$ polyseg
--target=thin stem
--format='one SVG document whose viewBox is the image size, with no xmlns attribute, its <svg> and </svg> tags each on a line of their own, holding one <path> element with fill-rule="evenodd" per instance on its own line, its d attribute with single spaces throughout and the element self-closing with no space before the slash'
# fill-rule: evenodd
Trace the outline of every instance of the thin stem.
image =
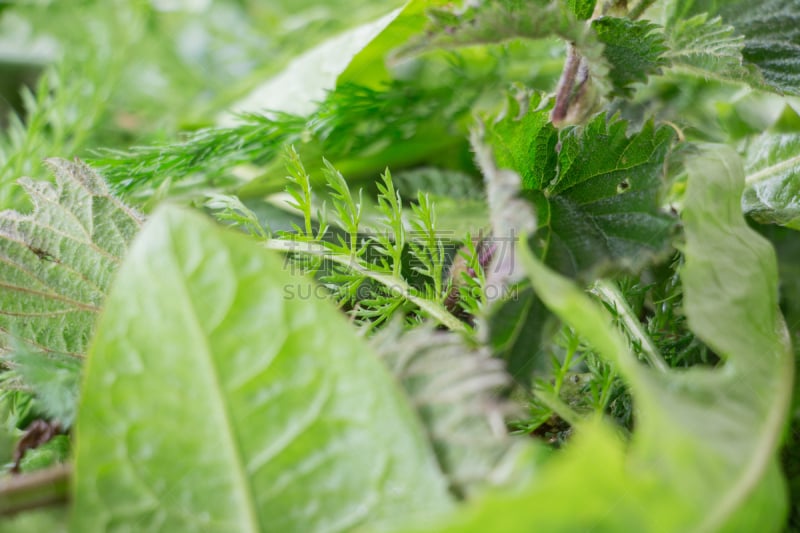
<svg viewBox="0 0 800 533">
<path fill-rule="evenodd" d="M 18 475 L 10 477 L 0 483 L 0 516 L 9 516 L 27 510 L 65 503 L 69 500 L 69 483 L 70 469 L 69 465 L 63 464 L 29 474 Z"/>
<path fill-rule="evenodd" d="M 669 367 L 663 359 L 654 343 L 644 330 L 641 323 L 634 314 L 619 288 L 615 283 L 605 280 L 599 280 L 593 285 L 592 292 L 598 296 L 606 303 L 614 308 L 630 338 L 641 346 L 642 353 L 651 366 L 662 372 L 669 372 Z"/>
<path fill-rule="evenodd" d="M 575 428 L 584 418 L 572 408 L 560 399 L 557 394 L 545 387 L 537 386 L 534 391 L 534 393 L 538 400 L 562 419 Z"/>
<path fill-rule="evenodd" d="M 440 323 L 452 331 L 468 332 L 466 324 L 454 316 L 443 306 L 433 301 L 417 296 L 412 288 L 402 279 L 372 270 L 359 259 L 350 255 L 340 254 L 333 252 L 322 244 L 298 241 L 291 241 L 275 239 L 264 240 L 264 246 L 268 249 L 288 253 L 304 253 L 323 257 L 348 268 L 380 283 L 402 298 L 414 304 Z"/>
<path fill-rule="evenodd" d="M 628 13 L 628 17 L 633 20 L 638 19 L 656 0 L 640 0 Z"/>
<path fill-rule="evenodd" d="M 569 108 L 572 93 L 581 62 L 581 57 L 574 45 L 570 43 L 567 57 L 558 86 L 555 104 L 551 116 L 551 120 L 554 124 L 558 124 L 566 118 Z"/>
</svg>

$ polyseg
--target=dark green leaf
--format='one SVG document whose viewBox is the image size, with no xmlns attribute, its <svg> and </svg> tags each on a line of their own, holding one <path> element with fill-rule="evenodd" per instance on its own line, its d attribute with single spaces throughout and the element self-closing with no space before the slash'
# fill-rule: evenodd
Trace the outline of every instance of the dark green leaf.
<svg viewBox="0 0 800 533">
<path fill-rule="evenodd" d="M 539 228 L 536 234 L 537 244 L 549 264 L 568 275 L 583 275 L 597 268 L 620 267 L 636 270 L 667 246 L 674 218 L 661 210 L 660 201 L 664 161 L 674 137 L 671 129 L 646 123 L 640 132 L 627 136 L 627 122 L 600 114 L 584 127 L 574 127 L 558 132 L 547 122 L 548 110 L 542 107 L 539 97 L 535 95 L 530 103 L 531 110 L 518 119 L 516 109 L 487 129 L 487 140 L 495 149 L 498 166 L 513 169 L 522 176 L 527 194 L 536 207 Z"/>
<path fill-rule="evenodd" d="M 800 47 L 800 0 L 766 0 L 762 1 L 740 0 L 729 1 L 713 0 L 678 0 L 673 4 L 668 26 L 685 24 L 681 20 L 706 13 L 710 16 L 720 15 L 724 23 L 732 25 L 738 35 L 744 36 L 742 55 L 745 62 L 756 67 L 758 72 L 750 80 L 752 84 L 761 86 L 765 85 L 780 92 L 791 94 L 800 94 L 800 57 L 797 52 Z M 708 28 L 713 33 L 720 31 L 719 27 L 715 30 Z"/>
<path fill-rule="evenodd" d="M 603 17 L 592 21 L 592 27 L 596 32 L 599 41 L 604 44 L 603 53 L 610 66 L 609 77 L 613 85 L 612 96 L 629 96 L 633 93 L 632 84 L 646 82 L 649 75 L 659 74 L 662 68 L 670 64 L 664 55 L 668 49 L 665 44 L 664 35 L 657 25 L 644 21 L 633 21 L 626 18 Z"/>
<path fill-rule="evenodd" d="M 757 66 L 767 84 L 781 91 L 791 94 L 800 94 L 800 33 L 800 0 L 766 0 L 757 2 L 746 0 L 725 5 L 722 11 L 723 19 L 733 25 L 739 33 L 745 36 L 743 56 L 746 61 Z"/>
<path fill-rule="evenodd" d="M 348 531 L 367 523 L 390 521 L 449 507 L 445 484 L 412 410 L 384 367 L 332 306 L 313 297 L 312 281 L 283 271 L 279 259 L 242 235 L 222 230 L 195 214 L 167 207 L 153 216 L 118 273 L 90 351 L 78 418 L 72 527 L 76 532 L 121 529 L 180 531 L 192 530 L 287 532 Z"/>
</svg>

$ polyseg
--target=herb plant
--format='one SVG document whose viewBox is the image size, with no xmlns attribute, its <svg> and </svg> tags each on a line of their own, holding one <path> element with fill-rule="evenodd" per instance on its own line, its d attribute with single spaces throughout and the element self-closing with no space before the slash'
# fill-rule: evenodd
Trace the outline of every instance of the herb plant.
<svg viewBox="0 0 800 533">
<path fill-rule="evenodd" d="M 800 29 L 800 2 L 793 0 L 533 0 L 314 2 L 88 0 L 79 9 L 48 2 L 0 5 L 0 67 L 9 73 L 0 143 L 0 323 L 0 531 L 579 531 L 800 531 L 800 414 L 795 384 L 800 324 Z"/>
</svg>

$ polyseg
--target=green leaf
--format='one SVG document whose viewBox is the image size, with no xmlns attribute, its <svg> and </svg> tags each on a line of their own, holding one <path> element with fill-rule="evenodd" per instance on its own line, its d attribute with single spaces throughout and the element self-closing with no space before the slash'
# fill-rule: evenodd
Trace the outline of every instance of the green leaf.
<svg viewBox="0 0 800 533">
<path fill-rule="evenodd" d="M 595 10 L 596 0 L 567 0 L 567 5 L 579 20 L 585 20 L 590 18 Z"/>
<path fill-rule="evenodd" d="M 32 212 L 27 214 L 11 211 L 0 212 L 0 333 L 0 348 L 12 349 L 12 342 L 20 342 L 27 349 L 49 353 L 80 357 L 85 353 L 96 317 L 104 299 L 113 274 L 125 254 L 129 242 L 140 227 L 142 217 L 109 193 L 104 181 L 84 164 L 58 160 L 49 160 L 57 180 L 55 185 L 22 179 L 19 184 L 27 191 L 34 206 Z"/>
<path fill-rule="evenodd" d="M 758 2 L 747 0 L 724 1 L 718 0 L 677 0 L 672 5 L 668 25 L 682 26 L 681 18 L 692 20 L 692 15 L 700 16 L 705 13 L 709 16 L 720 15 L 725 25 L 731 24 L 739 35 L 744 36 L 742 54 L 745 63 L 756 67 L 757 73 L 749 79 L 751 84 L 795 95 L 800 94 L 800 60 L 796 51 L 800 43 L 800 3 L 796 0 L 766 0 Z M 724 25 L 718 23 L 716 28 L 708 27 L 708 32 L 726 38 L 722 33 Z"/>
<path fill-rule="evenodd" d="M 625 18 L 603 17 L 592 21 L 592 27 L 596 32 L 598 40 L 604 45 L 603 53 L 610 66 L 609 77 L 613 85 L 612 96 L 630 97 L 633 93 L 632 84 L 646 82 L 649 75 L 661 73 L 662 68 L 668 66 L 669 62 L 664 55 L 667 50 L 663 33 L 658 26 L 646 21 L 635 21 Z"/>
<path fill-rule="evenodd" d="M 577 427 L 575 438 L 521 494 L 489 498 L 430 532 L 529 531 L 532 522 L 545 531 L 753 531 L 781 531 L 786 510 L 785 487 L 775 467 L 775 456 L 791 396 L 792 352 L 777 304 L 777 272 L 774 252 L 768 242 L 749 229 L 740 212 L 739 201 L 744 183 L 743 169 L 735 152 L 726 147 L 707 147 L 688 161 L 689 183 L 684 215 L 686 235 L 686 264 L 682 272 L 686 311 L 692 330 L 724 359 L 723 367 L 659 371 L 639 364 L 607 312 L 574 284 L 546 267 L 527 249 L 521 257 L 535 290 L 547 306 L 625 376 L 637 406 L 637 423 L 630 443 L 624 443 L 605 426 L 594 422 Z"/>
<path fill-rule="evenodd" d="M 656 128 L 650 121 L 637 133 L 627 136 L 627 122 L 601 114 L 584 127 L 573 127 L 557 132 L 548 121 L 548 110 L 535 95 L 528 106 L 533 110 L 523 114 L 513 107 L 501 121 L 488 127 L 486 139 L 495 149 L 498 166 L 513 169 L 521 175 L 528 196 L 536 207 L 539 228 L 535 236 L 540 252 L 550 265 L 569 275 L 584 275 L 599 268 L 620 267 L 637 270 L 666 248 L 674 221 L 660 206 L 664 162 L 674 137 L 672 130 L 664 126 Z"/>
<path fill-rule="evenodd" d="M 720 17 L 710 19 L 706 13 L 685 19 L 681 18 L 668 30 L 669 50 L 665 55 L 671 60 L 673 65 L 684 67 L 701 72 L 705 76 L 709 75 L 731 80 L 745 80 L 752 74 L 743 64 L 742 50 L 744 46 L 744 38 L 737 34 L 733 27 L 724 23 Z"/>
<path fill-rule="evenodd" d="M 377 19 L 353 28 L 327 40 L 293 59 L 285 69 L 256 88 L 242 100 L 233 105 L 229 113 L 223 117 L 223 124 L 233 121 L 232 116 L 244 113 L 261 113 L 265 111 L 292 113 L 298 115 L 308 115 L 316 109 L 318 102 L 323 100 L 328 92 L 336 87 L 338 79 L 354 69 L 359 70 L 366 70 L 364 63 L 378 61 L 378 57 L 366 56 L 366 47 L 377 38 L 383 42 L 382 36 L 398 17 L 402 17 L 406 10 L 396 9 Z M 368 77 L 358 80 L 364 85 L 373 86 L 372 80 Z M 379 86 L 383 79 L 377 79 L 374 84 Z"/>
<path fill-rule="evenodd" d="M 230 233 L 191 213 L 168 207 L 152 216 L 119 272 L 91 347 L 78 417 L 72 530 L 93 531 L 111 528 L 134 529 L 298 532 L 351 530 L 363 524 L 390 521 L 410 515 L 432 513 L 448 507 L 447 489 L 417 420 L 386 370 L 333 307 L 310 296 L 311 281 L 284 272 L 278 259 L 241 234 Z"/>
<path fill-rule="evenodd" d="M 380 89 L 385 83 L 391 81 L 392 77 L 388 70 L 386 61 L 390 52 L 424 30 L 428 23 L 426 12 L 433 7 L 445 4 L 447 0 L 409 0 L 401 10 L 397 10 L 395 17 L 382 31 L 355 55 L 337 79 L 337 85 L 351 83 L 376 89 Z"/>
<path fill-rule="evenodd" d="M 800 3 L 796 0 L 766 0 L 758 2 L 741 0 L 733 4 L 725 3 L 722 12 L 723 19 L 733 25 L 739 33 L 745 36 L 743 55 L 746 62 L 756 65 L 768 85 L 788 94 L 800 94 L 800 57 L 797 52 L 800 42 Z"/>
<path fill-rule="evenodd" d="M 800 134 L 773 134 L 765 133 L 758 137 L 748 146 L 746 160 L 747 185 L 742 200 L 742 205 L 746 213 L 761 223 L 774 223 L 800 230 Z"/>
<path fill-rule="evenodd" d="M 443 471 L 449 479 L 451 488 L 457 495 L 472 498 L 493 486 L 501 486 L 526 474 L 523 467 L 516 471 L 507 467 L 522 450 L 523 443 L 510 438 L 502 421 L 512 408 L 509 402 L 498 397 L 498 390 L 509 386 L 511 382 L 503 367 L 503 363 L 484 349 L 472 348 L 465 343 L 463 337 L 455 333 L 438 331 L 425 326 L 404 333 L 396 327 L 389 327 L 373 339 L 373 345 L 406 391 L 420 415 Z"/>
</svg>

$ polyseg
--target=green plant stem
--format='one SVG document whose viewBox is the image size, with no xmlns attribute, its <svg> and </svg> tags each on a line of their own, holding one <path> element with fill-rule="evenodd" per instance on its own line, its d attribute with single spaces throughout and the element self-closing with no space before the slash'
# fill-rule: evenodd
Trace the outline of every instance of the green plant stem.
<svg viewBox="0 0 800 533">
<path fill-rule="evenodd" d="M 656 0 L 640 0 L 628 13 L 628 17 L 633 20 L 638 19 Z"/>
<path fill-rule="evenodd" d="M 69 479 L 71 468 L 66 463 L 43 470 L 28 474 L 13 476 L 0 482 L 0 516 L 9 516 L 27 510 L 53 505 L 66 503 L 69 498 Z"/>
<path fill-rule="evenodd" d="M 598 296 L 603 302 L 612 306 L 629 336 L 641 346 L 642 353 L 653 368 L 666 373 L 669 368 L 651 339 L 644 330 L 641 323 L 635 315 L 625 299 L 619 288 L 615 283 L 605 280 L 598 280 L 592 288 L 592 292 Z"/>
<path fill-rule="evenodd" d="M 438 303 L 415 295 L 413 289 L 403 280 L 394 276 L 374 271 L 357 258 L 350 255 L 340 254 L 333 252 L 322 244 L 298 241 L 291 241 L 276 239 L 269 239 L 263 243 L 267 249 L 288 253 L 304 253 L 323 257 L 359 273 L 387 287 L 399 296 L 414 304 L 440 323 L 452 331 L 468 332 L 467 326 Z"/>
<path fill-rule="evenodd" d="M 582 417 L 573 409 L 559 398 L 555 392 L 544 387 L 537 386 L 534 391 L 537 398 L 549 409 L 569 424 L 574 427 L 582 422 Z"/>
</svg>

